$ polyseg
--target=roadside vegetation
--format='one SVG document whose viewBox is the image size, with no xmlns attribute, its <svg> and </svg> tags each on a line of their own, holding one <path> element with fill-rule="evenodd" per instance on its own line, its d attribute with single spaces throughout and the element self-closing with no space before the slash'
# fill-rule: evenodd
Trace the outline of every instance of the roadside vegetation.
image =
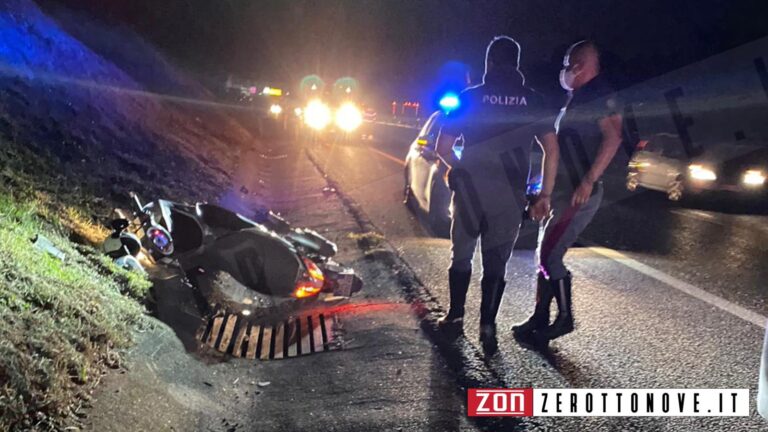
<svg viewBox="0 0 768 432">
<path fill-rule="evenodd" d="M 141 304 L 151 285 L 145 278 L 118 268 L 95 248 L 92 242 L 98 242 L 107 235 L 106 230 L 89 220 L 83 208 L 74 207 L 60 200 L 68 194 L 47 194 L 40 190 L 55 190 L 55 184 L 43 184 L 49 177 L 30 174 L 49 171 L 42 160 L 4 143 L 0 143 L 0 258 L 0 387 L 0 430 L 47 430 L 75 419 L 79 406 L 87 401 L 90 390 L 98 383 L 105 367 L 119 367 L 118 349 L 129 346 L 133 329 L 142 322 L 143 308 Z M 32 240 L 39 236 L 48 239 L 64 256 L 63 260 L 35 246 Z"/>
<path fill-rule="evenodd" d="M 147 197 L 161 197 L 184 201 L 214 200 L 230 188 L 240 150 L 256 144 L 252 136 L 213 103 L 213 94 L 175 69 L 161 54 L 128 28 L 97 20 L 47 3 L 44 10 L 34 0 L 11 0 L 0 9 L 0 431 L 60 430 L 77 423 L 77 416 L 107 367 L 120 367 L 119 349 L 129 347 L 134 329 L 143 324 L 144 302 L 151 282 L 117 268 L 95 248 L 108 233 L 104 228 L 114 207 L 126 207 L 130 190 Z M 34 246 L 31 239 L 43 236 L 65 255 L 63 261 Z"/>
</svg>

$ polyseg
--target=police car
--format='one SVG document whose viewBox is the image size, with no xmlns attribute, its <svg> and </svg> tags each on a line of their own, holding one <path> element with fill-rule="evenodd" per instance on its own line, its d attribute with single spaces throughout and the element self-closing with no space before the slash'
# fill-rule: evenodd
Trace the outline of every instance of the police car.
<svg viewBox="0 0 768 432">
<path fill-rule="evenodd" d="M 450 233 L 451 218 L 450 209 L 451 193 L 444 181 L 446 170 L 445 164 L 440 162 L 436 149 L 437 140 L 444 114 L 438 110 L 429 117 L 412 143 L 405 161 L 405 184 L 404 203 L 413 210 L 425 212 L 427 216 L 430 230 L 437 236 L 447 238 Z"/>
</svg>

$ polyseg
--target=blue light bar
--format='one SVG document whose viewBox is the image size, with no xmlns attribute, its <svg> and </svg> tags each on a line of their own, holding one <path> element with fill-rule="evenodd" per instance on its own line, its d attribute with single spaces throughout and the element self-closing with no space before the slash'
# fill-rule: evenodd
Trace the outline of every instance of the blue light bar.
<svg viewBox="0 0 768 432">
<path fill-rule="evenodd" d="M 441 98 L 439 102 L 440 107 L 444 109 L 445 111 L 449 111 L 454 110 L 460 106 L 460 101 L 458 95 L 452 93 L 448 93 Z"/>
</svg>

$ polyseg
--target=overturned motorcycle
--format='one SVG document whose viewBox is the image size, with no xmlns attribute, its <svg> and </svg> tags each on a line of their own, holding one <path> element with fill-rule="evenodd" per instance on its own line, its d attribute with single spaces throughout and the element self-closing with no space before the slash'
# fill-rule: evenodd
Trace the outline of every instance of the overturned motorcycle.
<svg viewBox="0 0 768 432">
<path fill-rule="evenodd" d="M 362 281 L 353 270 L 333 261 L 337 246 L 313 230 L 292 227 L 286 221 L 270 211 L 256 213 L 253 220 L 219 206 L 202 203 L 188 205 L 160 199 L 143 204 L 135 193 L 132 196 L 136 209 L 130 212 L 116 210 L 118 218 L 112 221 L 113 232 L 104 243 L 104 249 L 120 266 L 142 270 L 138 257 L 181 270 L 190 284 L 199 291 L 209 304 L 215 303 L 237 313 L 248 314 L 294 310 L 322 299 L 332 301 L 347 298 L 362 288 Z"/>
</svg>

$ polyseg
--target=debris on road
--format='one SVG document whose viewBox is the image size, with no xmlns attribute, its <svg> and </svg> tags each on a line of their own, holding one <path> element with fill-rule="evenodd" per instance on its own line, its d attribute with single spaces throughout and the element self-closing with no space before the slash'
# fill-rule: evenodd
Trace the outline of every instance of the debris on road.
<svg viewBox="0 0 768 432">
<path fill-rule="evenodd" d="M 31 241 L 36 248 L 44 252 L 45 252 L 61 261 L 65 261 L 66 255 L 62 251 L 55 247 L 53 243 L 48 239 L 41 235 L 37 234 Z"/>
</svg>

